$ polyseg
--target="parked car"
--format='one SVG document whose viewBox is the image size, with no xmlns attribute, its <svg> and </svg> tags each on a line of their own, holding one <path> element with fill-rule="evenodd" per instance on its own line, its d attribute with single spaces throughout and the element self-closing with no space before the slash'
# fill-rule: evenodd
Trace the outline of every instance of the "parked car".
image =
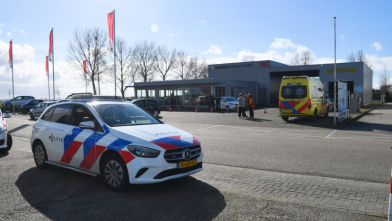
<svg viewBox="0 0 392 221">
<path fill-rule="evenodd" d="M 157 101 L 158 100 L 152 99 L 136 99 L 129 102 L 143 108 L 151 113 L 157 118 L 160 113 L 160 107 Z"/>
<path fill-rule="evenodd" d="M 14 102 L 13 99 L 7 100 L 2 102 L 2 106 L 9 108 L 11 108 L 14 106 L 12 105 L 18 106 L 22 105 L 26 103 L 31 100 L 33 100 L 36 98 L 32 96 L 19 96 L 14 98 Z"/>
<path fill-rule="evenodd" d="M 33 121 L 35 118 L 36 117 L 40 117 L 40 116 L 44 111 L 46 108 L 53 104 L 58 103 L 56 102 L 42 102 L 38 104 L 31 109 L 30 110 L 30 117 Z"/>
<path fill-rule="evenodd" d="M 226 97 L 221 97 L 220 108 L 223 109 L 227 110 L 228 111 L 233 110 L 237 110 L 238 106 L 238 100 L 236 98 L 232 97 L 228 97 L 224 96 Z"/>
<path fill-rule="evenodd" d="M 7 152 L 11 149 L 12 145 L 12 137 L 8 132 L 7 122 L 6 118 L 10 118 L 12 116 L 7 112 L 3 114 L 0 108 L 0 152 Z"/>
<path fill-rule="evenodd" d="M 30 101 L 22 105 L 21 106 L 21 111 L 24 113 L 29 112 L 31 108 L 32 108 L 39 103 L 43 102 L 43 100 L 39 100 L 35 99 L 34 100 L 30 100 Z"/>
</svg>

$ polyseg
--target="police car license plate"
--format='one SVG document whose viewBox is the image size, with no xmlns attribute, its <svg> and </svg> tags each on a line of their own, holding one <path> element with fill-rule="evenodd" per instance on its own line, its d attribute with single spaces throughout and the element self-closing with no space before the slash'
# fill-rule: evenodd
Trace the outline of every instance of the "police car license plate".
<svg viewBox="0 0 392 221">
<path fill-rule="evenodd" d="M 197 159 L 195 159 L 193 160 L 181 162 L 178 163 L 178 168 L 185 168 L 189 167 L 194 166 L 197 164 Z"/>
<path fill-rule="evenodd" d="M 292 109 L 283 109 L 284 112 L 292 112 Z"/>
</svg>

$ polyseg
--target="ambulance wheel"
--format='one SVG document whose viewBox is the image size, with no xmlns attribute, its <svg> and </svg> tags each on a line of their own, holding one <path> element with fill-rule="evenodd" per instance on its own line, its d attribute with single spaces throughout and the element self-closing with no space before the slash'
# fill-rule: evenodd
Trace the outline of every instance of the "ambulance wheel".
<svg viewBox="0 0 392 221">
<path fill-rule="evenodd" d="M 45 148 L 42 142 L 36 142 L 34 145 L 33 150 L 34 156 L 34 160 L 37 167 L 41 169 L 45 169 L 49 167 L 49 166 L 46 162 L 48 158 L 47 157 L 47 153 Z"/>
<path fill-rule="evenodd" d="M 310 118 L 312 121 L 316 121 L 317 117 L 317 109 L 315 109 L 313 116 Z"/>
<path fill-rule="evenodd" d="M 110 154 L 104 161 L 101 168 L 101 176 L 108 187 L 111 190 L 116 192 L 120 192 L 128 190 L 130 185 L 129 183 L 129 179 L 127 167 L 124 161 L 120 155 L 118 154 Z"/>
<path fill-rule="evenodd" d="M 327 111 L 325 115 L 324 116 L 324 117 L 328 117 L 329 113 L 329 108 L 327 108 Z"/>
<path fill-rule="evenodd" d="M 289 117 L 282 117 L 282 118 L 286 123 L 289 119 Z"/>
</svg>

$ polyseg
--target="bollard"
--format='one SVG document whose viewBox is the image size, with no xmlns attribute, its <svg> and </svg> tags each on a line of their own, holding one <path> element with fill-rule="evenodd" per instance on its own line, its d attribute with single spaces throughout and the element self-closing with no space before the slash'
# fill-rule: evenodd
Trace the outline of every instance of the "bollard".
<svg viewBox="0 0 392 221">
<path fill-rule="evenodd" d="M 197 114 L 198 111 L 197 106 L 195 111 Z"/>
<path fill-rule="evenodd" d="M 171 107 L 170 105 L 169 108 L 169 112 L 172 112 Z"/>
<path fill-rule="evenodd" d="M 211 106 L 211 112 L 213 112 L 213 108 Z"/>
<path fill-rule="evenodd" d="M 264 109 L 264 113 L 266 114 L 267 113 L 266 110 L 266 106 Z"/>
</svg>

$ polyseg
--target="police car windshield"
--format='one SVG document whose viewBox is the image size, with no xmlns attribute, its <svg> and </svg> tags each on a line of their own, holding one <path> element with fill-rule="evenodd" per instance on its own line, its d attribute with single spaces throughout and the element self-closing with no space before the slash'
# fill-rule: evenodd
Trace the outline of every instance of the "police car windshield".
<svg viewBox="0 0 392 221">
<path fill-rule="evenodd" d="M 159 124 L 160 122 L 149 114 L 143 110 L 131 104 L 122 103 L 120 104 L 94 104 L 93 106 L 102 119 L 107 125 L 111 127 L 124 126 L 143 125 L 150 124 Z"/>
<path fill-rule="evenodd" d="M 226 100 L 229 101 L 237 101 L 235 98 L 231 97 L 226 97 Z"/>
</svg>

